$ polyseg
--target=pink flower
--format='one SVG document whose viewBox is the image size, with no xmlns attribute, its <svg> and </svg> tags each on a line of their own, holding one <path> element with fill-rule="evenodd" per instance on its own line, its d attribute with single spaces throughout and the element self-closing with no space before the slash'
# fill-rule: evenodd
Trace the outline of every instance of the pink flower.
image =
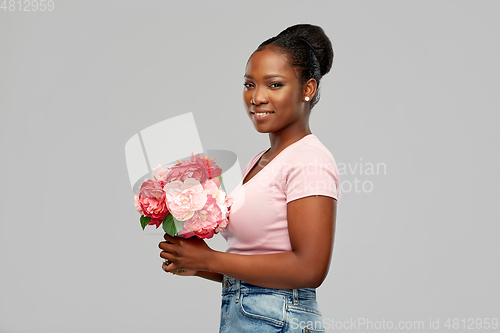
<svg viewBox="0 0 500 333">
<path fill-rule="evenodd" d="M 226 218 L 224 218 L 220 223 L 216 229 L 215 230 L 216 233 L 218 233 L 227 227 L 228 219 Z"/>
<path fill-rule="evenodd" d="M 139 196 L 137 195 L 135 195 L 134 198 L 134 205 L 137 211 L 142 215 L 144 215 L 144 213 L 141 207 L 139 200 Z"/>
<path fill-rule="evenodd" d="M 206 193 L 214 198 L 221 212 L 222 219 L 219 223 L 215 231 L 217 233 L 224 229 L 227 225 L 227 218 L 229 215 L 229 208 L 232 203 L 232 198 L 228 197 L 225 192 L 221 189 L 216 184 L 213 180 L 207 180 L 203 186 Z"/>
<path fill-rule="evenodd" d="M 221 210 L 223 218 L 229 216 L 229 209 L 232 203 L 232 198 L 226 195 L 226 194 L 222 189 L 218 189 L 216 196 L 214 196 L 218 205 Z"/>
<path fill-rule="evenodd" d="M 164 166 L 159 165 L 151 171 L 153 180 L 147 180 L 142 184 L 138 194 L 134 198 L 134 206 L 138 212 L 151 218 L 149 224 L 154 225 L 158 228 L 169 211 L 178 221 L 184 221 L 182 230 L 177 235 L 187 237 L 196 236 L 200 238 L 210 238 L 228 225 L 229 209 L 233 201 L 221 190 L 219 177 L 223 171 L 215 163 L 214 158 L 210 159 L 205 156 L 191 154 L 191 159 Z M 144 227 L 142 219 L 140 224 Z"/>
<path fill-rule="evenodd" d="M 220 181 L 218 177 L 214 177 L 210 179 L 210 180 L 214 182 L 217 187 L 220 187 Z"/>
<path fill-rule="evenodd" d="M 184 160 L 171 167 L 171 170 L 167 174 L 164 181 L 169 182 L 178 180 L 180 181 L 184 181 L 188 178 L 192 178 L 198 180 L 202 184 L 208 179 L 212 178 L 217 177 L 222 173 L 222 169 L 218 167 L 215 163 L 214 158 L 210 159 L 206 157 L 202 157 L 199 153 L 195 156 L 191 154 L 190 160 Z"/>
<path fill-rule="evenodd" d="M 164 189 L 166 196 L 167 205 L 170 211 L 175 218 L 180 221 L 184 221 L 192 217 L 195 211 L 202 209 L 206 203 L 207 197 L 206 193 L 204 191 L 202 186 L 198 180 L 192 178 L 188 178 L 184 181 L 173 181 L 165 185 Z"/>
<path fill-rule="evenodd" d="M 207 194 L 207 199 L 205 204 L 203 208 L 195 212 L 193 216 L 187 220 L 185 222 L 181 231 L 179 231 L 178 235 L 188 238 L 195 235 L 200 238 L 212 238 L 215 230 L 218 226 L 223 218 L 222 213 L 215 199 L 211 196 Z"/>
<path fill-rule="evenodd" d="M 221 210 L 223 218 L 215 230 L 216 233 L 220 233 L 219 232 L 227 227 L 229 214 L 230 212 L 230 208 L 233 202 L 233 201 L 232 197 L 226 195 L 225 194 L 221 189 L 220 191 L 225 195 L 222 195 L 219 193 L 218 197 L 217 202 Z M 221 204 L 220 202 L 223 197 L 223 201 Z"/>
<path fill-rule="evenodd" d="M 169 165 L 165 165 L 163 166 L 160 164 L 158 164 L 158 166 L 152 170 L 152 174 L 153 180 L 163 182 L 163 186 L 166 182 L 167 183 L 166 179 L 171 167 L 173 167 L 173 164 Z"/>
<path fill-rule="evenodd" d="M 166 195 L 162 187 L 162 182 L 158 181 L 148 180 L 142 184 L 137 197 L 136 202 L 136 209 L 144 215 L 151 217 L 150 225 L 154 225 L 158 228 L 161 223 L 163 219 L 169 212 L 165 201 Z"/>
<path fill-rule="evenodd" d="M 203 185 L 204 193 L 205 191 L 206 195 L 210 195 L 215 198 L 217 195 L 219 191 L 219 189 L 215 182 L 213 180 L 209 179 L 207 179 Z"/>
</svg>

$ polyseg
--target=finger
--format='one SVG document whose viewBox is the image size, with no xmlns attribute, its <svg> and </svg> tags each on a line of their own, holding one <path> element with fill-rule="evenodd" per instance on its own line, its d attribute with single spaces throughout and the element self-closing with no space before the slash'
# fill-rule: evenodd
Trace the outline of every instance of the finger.
<svg viewBox="0 0 500 333">
<path fill-rule="evenodd" d="M 174 249 L 174 244 L 168 243 L 167 241 L 163 241 L 159 243 L 158 247 L 163 250 L 168 252 L 172 252 L 175 248 Z"/>
<path fill-rule="evenodd" d="M 164 234 L 164 239 L 168 242 L 173 243 L 171 244 L 175 244 L 176 238 L 180 238 L 178 237 L 173 237 L 171 236 L 167 233 Z"/>
<path fill-rule="evenodd" d="M 176 257 L 172 254 L 168 252 L 164 251 L 163 250 L 160 254 L 160 256 L 163 260 L 164 259 L 171 261 L 175 260 Z"/>
<path fill-rule="evenodd" d="M 164 262 L 162 264 L 162 269 L 166 272 L 170 273 L 174 271 L 178 270 L 174 263 L 172 263 L 168 265 Z"/>
</svg>

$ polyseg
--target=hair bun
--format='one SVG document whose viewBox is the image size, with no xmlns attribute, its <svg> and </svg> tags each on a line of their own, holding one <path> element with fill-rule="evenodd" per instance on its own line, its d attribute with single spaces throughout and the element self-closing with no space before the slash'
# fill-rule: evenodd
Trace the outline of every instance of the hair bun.
<svg viewBox="0 0 500 333">
<path fill-rule="evenodd" d="M 296 70 L 296 75 L 299 80 L 299 83 L 303 85 L 311 78 L 317 82 L 317 88 L 315 94 L 309 103 L 311 109 L 316 105 L 319 100 L 319 90 L 321 78 L 330 71 L 333 61 L 333 50 L 331 42 L 321 27 L 308 24 L 297 24 L 286 29 L 276 36 L 272 37 L 261 43 L 254 53 L 262 50 L 267 47 L 274 47 L 279 49 L 278 52 L 287 54 L 286 59 L 291 66 Z"/>
<path fill-rule="evenodd" d="M 332 67 L 334 54 L 332 45 L 330 40 L 321 27 L 315 25 L 305 24 L 297 24 L 282 31 L 277 37 L 287 36 L 288 37 L 297 37 L 305 39 L 313 48 L 320 64 L 320 71 L 322 76 L 328 73 Z"/>
</svg>

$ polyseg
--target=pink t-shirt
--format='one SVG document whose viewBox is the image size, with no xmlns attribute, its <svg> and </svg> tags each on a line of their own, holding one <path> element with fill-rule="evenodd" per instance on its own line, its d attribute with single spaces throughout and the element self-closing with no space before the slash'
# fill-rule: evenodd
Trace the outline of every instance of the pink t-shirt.
<svg viewBox="0 0 500 333">
<path fill-rule="evenodd" d="M 242 181 L 230 194 L 233 198 L 228 225 L 220 234 L 228 241 L 228 248 L 225 252 L 244 254 L 263 254 L 292 251 L 287 224 L 287 203 L 300 198 L 313 195 L 322 195 L 340 199 L 340 184 L 339 175 L 336 163 L 331 153 L 319 140 L 314 134 L 309 134 L 288 146 L 276 156 L 246 183 L 242 184 L 243 180 L 259 159 L 269 149 L 259 152 L 244 168 Z"/>
</svg>

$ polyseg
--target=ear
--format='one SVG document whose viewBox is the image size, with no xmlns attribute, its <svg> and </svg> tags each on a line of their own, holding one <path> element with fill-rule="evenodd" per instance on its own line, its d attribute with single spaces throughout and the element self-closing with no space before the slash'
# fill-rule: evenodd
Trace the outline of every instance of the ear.
<svg viewBox="0 0 500 333">
<path fill-rule="evenodd" d="M 315 95 L 316 93 L 317 87 L 317 83 L 315 79 L 313 78 L 311 78 L 305 83 L 304 88 L 303 101 L 305 101 L 305 97 L 309 97 L 309 101 L 311 101 Z"/>
</svg>

